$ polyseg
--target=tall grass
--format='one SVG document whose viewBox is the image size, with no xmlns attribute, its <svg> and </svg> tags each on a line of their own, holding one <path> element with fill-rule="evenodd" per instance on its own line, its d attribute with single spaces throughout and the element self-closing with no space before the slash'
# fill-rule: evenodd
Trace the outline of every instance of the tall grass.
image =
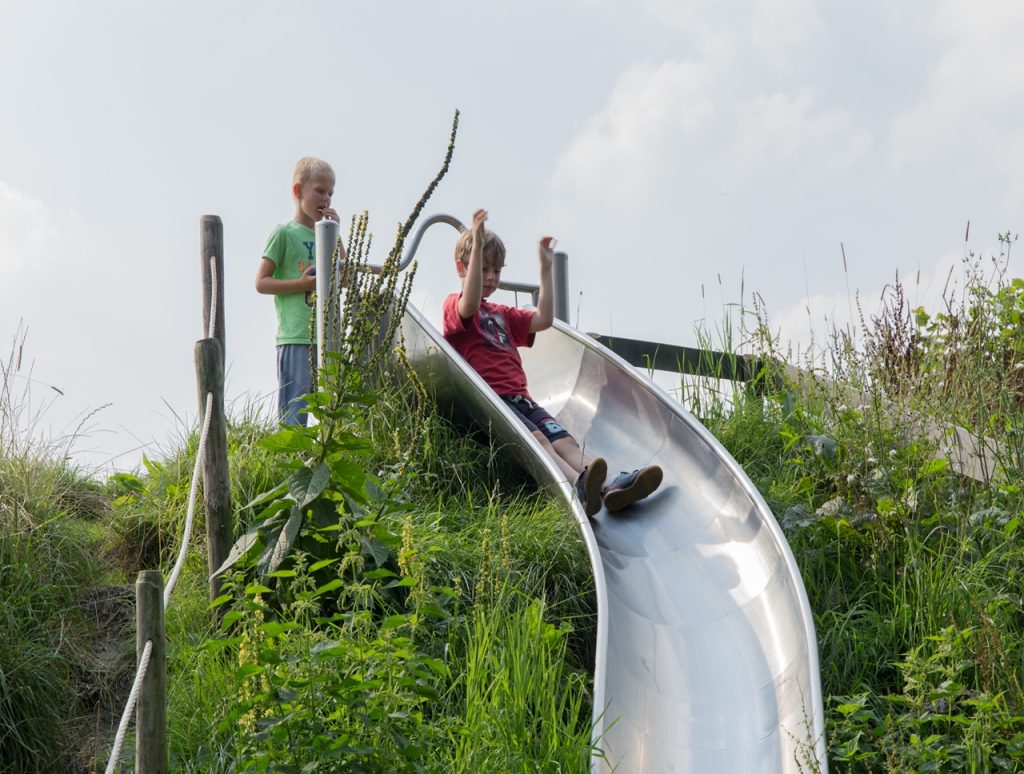
<svg viewBox="0 0 1024 774">
<path fill-rule="evenodd" d="M 25 336 L 19 336 L 7 360 L 0 360 L 0 545 L 0 699 L 0 763 L 5 771 L 63 770 L 74 765 L 78 751 L 78 739 L 88 708 L 79 698 L 90 693 L 96 665 L 92 657 L 87 622 L 82 612 L 82 594 L 100 577 L 93 560 L 97 541 L 90 525 L 103 515 L 106 505 L 100 486 L 73 466 L 66 457 L 74 438 L 46 438 L 37 431 L 43 414 L 31 409 L 31 380 L 18 380 Z"/>
</svg>

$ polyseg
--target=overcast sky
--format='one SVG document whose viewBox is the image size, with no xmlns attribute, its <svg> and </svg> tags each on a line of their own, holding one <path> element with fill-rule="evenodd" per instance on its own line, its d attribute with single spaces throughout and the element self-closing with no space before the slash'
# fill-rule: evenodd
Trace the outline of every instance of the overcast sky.
<svg viewBox="0 0 1024 774">
<path fill-rule="evenodd" d="M 948 272 L 970 249 L 986 255 L 998 249 L 998 233 L 1019 231 L 1024 210 L 1024 3 L 958 0 L 822 3 L 805 0 L 526 0 L 514 3 L 440 2 L 71 2 L 0 0 L 0 356 L 5 362 L 20 325 L 28 330 L 16 390 L 29 386 L 38 432 L 60 434 L 96 408 L 73 452 L 84 465 L 132 467 L 143 449 L 167 446 L 196 418 L 193 343 L 200 337 L 199 218 L 207 212 L 223 217 L 226 244 L 228 399 L 261 402 L 275 391 L 273 302 L 252 289 L 255 272 L 269 230 L 292 217 L 291 172 L 299 155 L 324 156 L 339 172 L 334 204 L 344 218 L 368 209 L 380 257 L 442 160 L 454 109 L 462 116 L 452 169 L 426 210 L 463 217 L 484 205 L 510 250 L 506 278 L 535 281 L 537 237 L 553 233 L 570 258 L 573 319 L 583 330 L 692 345 L 699 320 L 714 329 L 732 306 L 759 294 L 783 340 L 806 344 L 810 322 L 846 324 L 856 294 L 869 314 L 897 270 L 908 281 L 911 302 L 936 305 Z M 442 295 L 458 288 L 450 256 L 454 232 L 438 227 L 424 241 L 413 301 L 437 319 Z"/>
</svg>

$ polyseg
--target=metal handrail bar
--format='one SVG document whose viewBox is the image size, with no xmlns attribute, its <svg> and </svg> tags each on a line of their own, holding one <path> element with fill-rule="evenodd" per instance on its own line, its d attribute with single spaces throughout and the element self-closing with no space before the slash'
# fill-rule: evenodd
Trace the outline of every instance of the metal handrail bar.
<svg viewBox="0 0 1024 774">
<path fill-rule="evenodd" d="M 329 277 L 331 257 L 340 232 L 340 225 L 336 221 L 322 220 L 315 224 L 317 275 L 318 322 L 322 320 L 322 312 L 319 308 L 319 300 L 326 297 L 329 287 Z M 457 217 L 441 213 L 428 217 L 418 228 L 398 265 L 399 272 L 406 269 L 411 263 L 428 228 L 439 223 L 450 225 L 460 233 L 467 229 Z M 554 272 L 555 316 L 568 322 L 568 286 L 567 253 L 556 251 Z M 538 303 L 540 284 L 508 280 L 503 280 L 498 284 L 501 290 L 529 293 L 534 304 Z M 322 342 L 331 333 L 318 330 L 318 342 Z M 383 266 L 375 264 L 367 264 L 368 269 L 379 270 Z"/>
<path fill-rule="evenodd" d="M 591 337 L 621 357 L 631 365 L 636 367 L 744 382 L 750 382 L 768 377 L 776 363 L 760 358 L 741 354 L 721 352 L 670 344 L 590 333 Z"/>
</svg>

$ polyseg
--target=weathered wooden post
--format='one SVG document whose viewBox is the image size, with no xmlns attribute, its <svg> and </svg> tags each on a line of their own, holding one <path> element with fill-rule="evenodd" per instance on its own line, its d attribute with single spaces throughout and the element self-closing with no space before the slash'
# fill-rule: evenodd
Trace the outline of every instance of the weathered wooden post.
<svg viewBox="0 0 1024 774">
<path fill-rule="evenodd" d="M 163 595 L 164 585 L 162 574 L 156 570 L 145 570 L 138 573 L 136 585 L 137 663 L 140 664 L 147 642 L 153 642 L 146 671 L 140 687 L 136 709 L 136 773 L 141 774 L 164 774 L 168 771 L 166 724 L 166 660 Z"/>
<path fill-rule="evenodd" d="M 221 578 L 213 574 L 227 558 L 232 542 L 231 515 L 232 511 L 224 402 L 224 375 L 222 351 L 219 343 L 214 337 L 197 340 L 194 351 L 199 403 L 199 427 L 204 425 L 207 410 L 212 412 L 205 448 L 202 474 L 208 545 L 208 558 L 210 593 L 211 601 L 220 596 Z M 215 622 L 219 622 L 223 610 L 215 610 Z M 208 407 L 207 395 L 213 394 Z"/>
<path fill-rule="evenodd" d="M 209 336 L 211 297 L 213 293 L 214 277 L 212 271 L 216 272 L 216 318 L 212 335 L 220 343 L 222 359 L 226 356 L 224 301 L 224 272 L 223 227 L 221 219 L 218 215 L 202 215 L 201 220 L 201 263 L 203 318 L 203 337 Z M 215 259 L 215 266 L 211 268 L 211 256 Z"/>
</svg>

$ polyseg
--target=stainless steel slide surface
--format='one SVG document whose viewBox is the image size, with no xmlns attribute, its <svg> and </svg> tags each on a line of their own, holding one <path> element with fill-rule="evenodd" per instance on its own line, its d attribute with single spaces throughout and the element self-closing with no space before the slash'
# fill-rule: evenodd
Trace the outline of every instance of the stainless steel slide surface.
<svg viewBox="0 0 1024 774">
<path fill-rule="evenodd" d="M 666 474 L 660 491 L 614 516 L 603 511 L 589 520 L 573 497 L 572 488 L 530 434 L 422 315 L 410 306 L 402 327 L 409 358 L 442 403 L 454 405 L 505 442 L 539 482 L 569 504 L 590 553 L 597 597 L 598 619 L 594 683 L 595 737 L 605 756 L 593 760 L 594 771 L 722 773 L 826 771 L 823 713 L 816 641 L 808 602 L 794 559 L 772 513 L 740 467 L 702 425 L 657 386 L 605 348 L 562 323 L 538 335 L 534 347 L 521 350 L 533 397 L 555 415 L 592 455 L 606 457 L 611 473 L 657 463 Z"/>
</svg>

